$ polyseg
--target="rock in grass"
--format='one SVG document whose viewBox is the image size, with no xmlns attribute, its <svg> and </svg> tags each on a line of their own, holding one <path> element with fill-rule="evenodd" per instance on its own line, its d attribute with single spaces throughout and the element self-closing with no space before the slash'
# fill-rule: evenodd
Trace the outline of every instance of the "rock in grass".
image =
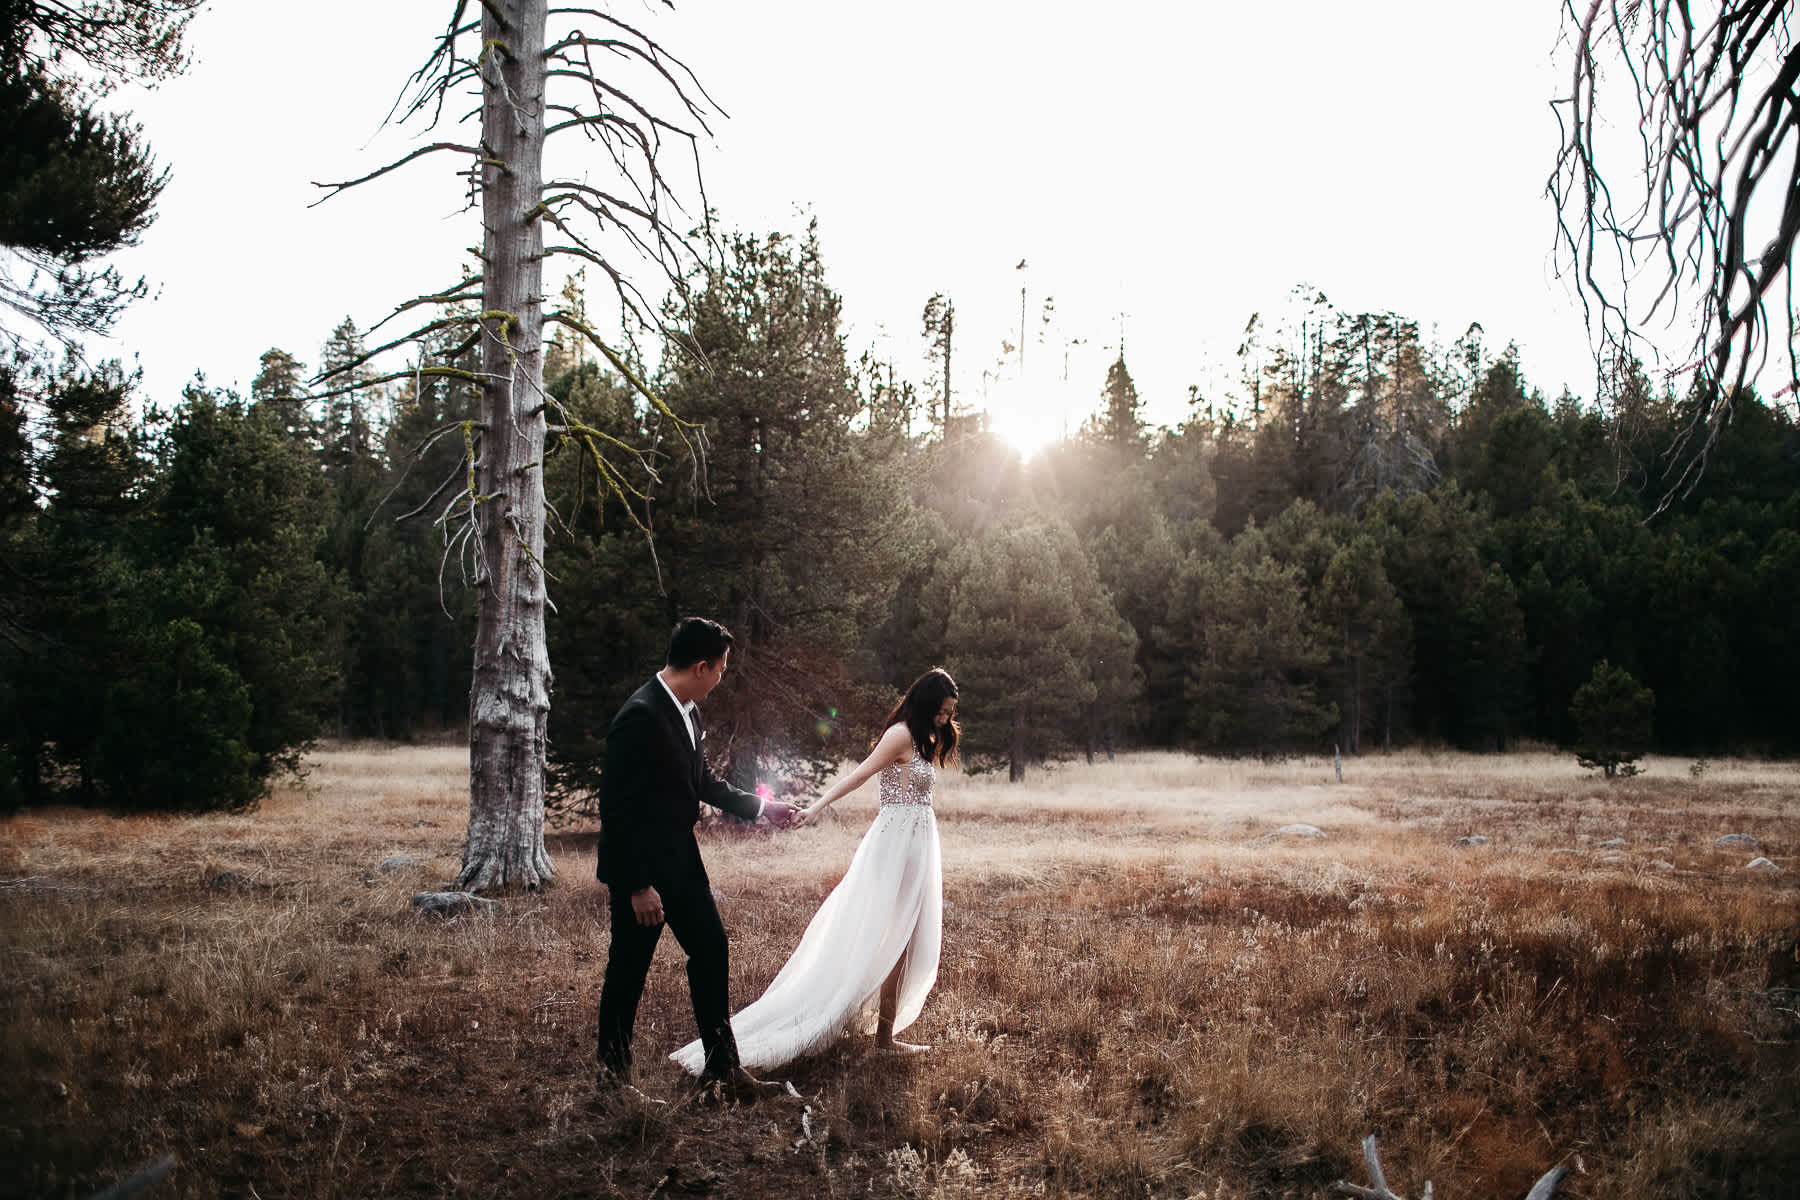
<svg viewBox="0 0 1800 1200">
<path fill-rule="evenodd" d="M 467 892 L 421 892 L 412 897 L 411 906 L 423 915 L 444 918 L 468 915 L 498 916 L 505 910 L 500 902 L 479 897 Z"/>
<path fill-rule="evenodd" d="M 1490 839 L 1483 835 L 1468 835 L 1456 839 L 1452 845 L 1459 848 L 1472 848 L 1487 845 Z"/>
<path fill-rule="evenodd" d="M 427 865 L 424 861 L 406 856 L 391 856 L 382 860 L 374 866 L 371 873 L 386 875 L 423 867 Z"/>
<path fill-rule="evenodd" d="M 1599 843 L 1599 848 L 1604 849 L 1623 849 L 1627 844 L 1625 838 L 1613 838 Z"/>
<path fill-rule="evenodd" d="M 1668 860 L 1654 860 L 1650 865 L 1651 869 L 1661 871 L 1672 871 L 1676 868 L 1673 863 Z"/>
<path fill-rule="evenodd" d="M 1286 836 L 1322 839 L 1327 836 L 1324 831 L 1313 825 L 1301 823 L 1296 823 L 1283 826 L 1276 830 L 1274 836 L 1279 837 Z"/>
<path fill-rule="evenodd" d="M 1734 833 L 1719 837 L 1714 844 L 1718 847 L 1723 848 L 1739 847 L 1754 848 L 1760 848 L 1761 842 L 1754 836 L 1742 833 Z"/>
<path fill-rule="evenodd" d="M 1745 869 L 1752 871 L 1780 872 L 1781 868 L 1766 857 L 1759 856 L 1748 863 Z"/>
<path fill-rule="evenodd" d="M 258 890 L 258 885 L 251 878 L 236 872 L 225 871 L 216 873 L 205 880 L 205 887 L 210 891 L 217 893 L 244 893 Z"/>
</svg>

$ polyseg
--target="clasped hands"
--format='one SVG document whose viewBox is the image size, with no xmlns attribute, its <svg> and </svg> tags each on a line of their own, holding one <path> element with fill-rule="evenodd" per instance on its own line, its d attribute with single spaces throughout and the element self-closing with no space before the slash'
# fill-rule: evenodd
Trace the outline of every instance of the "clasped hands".
<svg viewBox="0 0 1800 1200">
<path fill-rule="evenodd" d="M 797 828 L 809 825 L 816 821 L 820 810 L 807 808 L 785 801 L 770 800 L 765 802 L 762 815 L 774 828 Z"/>
</svg>

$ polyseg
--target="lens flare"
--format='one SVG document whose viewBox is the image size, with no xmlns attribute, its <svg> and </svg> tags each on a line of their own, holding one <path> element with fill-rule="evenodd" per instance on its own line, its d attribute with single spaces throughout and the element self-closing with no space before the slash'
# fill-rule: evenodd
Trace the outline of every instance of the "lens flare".
<svg viewBox="0 0 1800 1200">
<path fill-rule="evenodd" d="M 766 782 L 759 781 L 756 785 L 755 789 L 755 793 L 760 799 L 766 803 L 774 798 L 774 793 L 772 787 Z"/>
</svg>

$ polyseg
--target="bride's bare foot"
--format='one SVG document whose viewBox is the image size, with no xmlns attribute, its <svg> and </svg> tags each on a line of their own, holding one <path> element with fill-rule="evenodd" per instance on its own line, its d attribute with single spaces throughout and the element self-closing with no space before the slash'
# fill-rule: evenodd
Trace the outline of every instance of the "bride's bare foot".
<svg viewBox="0 0 1800 1200">
<path fill-rule="evenodd" d="M 897 1055 L 911 1055 L 920 1054 L 930 1051 L 930 1046 L 890 1039 L 876 1043 L 878 1052 Z"/>
</svg>

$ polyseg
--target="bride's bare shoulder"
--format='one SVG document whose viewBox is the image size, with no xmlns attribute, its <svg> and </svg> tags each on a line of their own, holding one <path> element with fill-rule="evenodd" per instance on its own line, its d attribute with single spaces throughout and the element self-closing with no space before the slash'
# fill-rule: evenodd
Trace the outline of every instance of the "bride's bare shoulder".
<svg viewBox="0 0 1800 1200">
<path fill-rule="evenodd" d="M 904 723 L 897 723 L 888 727 L 883 733 L 877 744 L 877 753 L 887 762 L 908 762 L 914 753 L 910 732 Z"/>
</svg>

